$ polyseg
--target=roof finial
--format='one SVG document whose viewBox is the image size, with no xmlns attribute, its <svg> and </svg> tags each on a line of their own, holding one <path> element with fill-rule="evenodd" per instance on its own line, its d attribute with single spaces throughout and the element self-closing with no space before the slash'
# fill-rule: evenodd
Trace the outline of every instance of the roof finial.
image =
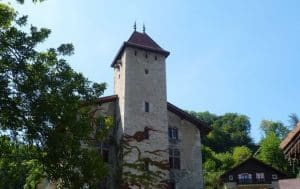
<svg viewBox="0 0 300 189">
<path fill-rule="evenodd" d="M 143 33 L 147 32 L 146 31 L 146 28 L 144 23 L 143 25 Z"/>
<path fill-rule="evenodd" d="M 136 20 L 134 23 L 133 29 L 134 27 L 134 31 L 136 31 Z"/>
</svg>

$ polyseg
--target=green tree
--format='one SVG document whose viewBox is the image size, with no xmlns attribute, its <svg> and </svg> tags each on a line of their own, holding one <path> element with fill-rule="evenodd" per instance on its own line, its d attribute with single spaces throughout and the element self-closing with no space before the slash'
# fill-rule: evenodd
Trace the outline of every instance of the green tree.
<svg viewBox="0 0 300 189">
<path fill-rule="evenodd" d="M 285 160 L 284 155 L 280 148 L 279 147 L 281 140 L 274 132 L 269 132 L 260 142 L 260 149 L 259 151 L 258 158 L 264 162 L 284 172 L 292 174 L 292 170 L 288 162 L 288 161 Z"/>
<path fill-rule="evenodd" d="M 215 121 L 217 120 L 218 116 L 207 111 L 203 112 L 198 112 L 190 111 L 189 113 L 192 115 L 196 117 L 208 125 L 211 126 L 214 122 Z"/>
<path fill-rule="evenodd" d="M 214 189 L 217 188 L 221 188 L 222 183 L 221 182 L 220 177 L 223 173 L 231 168 L 235 165 L 235 162 L 231 153 L 230 152 L 220 153 L 216 153 L 208 147 L 202 146 L 202 151 L 204 155 L 204 162 L 203 164 L 205 188 L 210 188 Z"/>
<path fill-rule="evenodd" d="M 233 155 L 233 158 L 235 162 L 235 164 L 238 164 L 242 162 L 252 155 L 252 150 L 245 146 L 236 146 L 238 147 L 234 147 L 232 157 Z"/>
<path fill-rule="evenodd" d="M 293 113 L 292 112 L 289 116 L 290 129 L 291 128 L 292 130 L 295 126 L 296 127 L 300 120 L 297 114 Z"/>
<path fill-rule="evenodd" d="M 83 106 L 83 102 L 90 102 L 102 95 L 105 88 L 105 83 L 100 84 L 91 82 L 80 73 L 75 72 L 63 58 L 66 55 L 72 55 L 74 50 L 73 44 L 63 44 L 57 48 L 51 48 L 47 50 L 39 51 L 36 47 L 47 39 L 50 33 L 49 29 L 31 26 L 29 32 L 26 32 L 27 16 L 19 16 L 12 7 L 0 2 L 0 127 L 2 135 L 8 135 L 14 144 L 22 142 L 27 148 L 34 148 L 36 152 L 32 158 L 31 164 L 41 168 L 43 173 L 50 179 L 55 180 L 59 180 L 64 187 L 79 188 L 85 184 L 91 187 L 98 185 L 100 180 L 105 176 L 105 167 L 98 152 L 95 148 L 83 148 L 83 144 L 93 146 L 98 140 L 93 126 L 99 122 L 91 112 L 89 106 Z M 16 164 L 19 165 L 17 160 L 26 158 L 17 153 Z M 16 171 L 16 175 L 23 173 Z M 5 171 L 10 170 L 9 166 Z"/>
<path fill-rule="evenodd" d="M 262 120 L 260 127 L 263 132 L 264 136 L 266 136 L 270 134 L 270 133 L 274 133 L 278 138 L 282 140 L 288 133 L 289 131 L 289 129 L 280 122 L 276 122 L 268 120 Z"/>
<path fill-rule="evenodd" d="M 226 113 L 225 115 L 221 116 L 220 116 L 213 122 L 212 126 L 212 130 L 204 139 L 204 144 L 208 146 L 213 150 L 216 152 L 221 152 L 232 151 L 235 146 L 247 146 L 251 148 L 255 147 L 254 146 L 252 140 L 249 135 L 251 125 L 248 117 L 244 115 L 240 115 L 236 113 Z"/>
<path fill-rule="evenodd" d="M 204 136 L 202 151 L 203 157 L 203 163 L 205 188 L 210 188 L 214 189 L 223 187 L 219 177 L 226 171 L 227 171 L 240 162 L 252 154 L 252 150 L 256 150 L 257 146 L 253 144 L 252 140 L 249 136 L 250 129 L 251 125 L 248 116 L 242 115 L 235 113 L 228 113 L 221 116 L 216 115 L 208 112 L 189 112 L 208 125 L 212 126 L 212 131 L 206 136 Z"/>
<path fill-rule="evenodd" d="M 22 188 L 29 189 L 33 189 L 39 180 L 43 176 L 42 167 L 35 158 L 36 156 L 37 150 L 34 146 L 30 146 L 20 143 L 16 143 L 12 141 L 6 136 L 0 136 L 0 147 L 1 151 L 0 156 L 0 178 L 1 176 L 0 184 L 0 188 Z M 24 186 L 25 182 L 28 184 Z"/>
</svg>

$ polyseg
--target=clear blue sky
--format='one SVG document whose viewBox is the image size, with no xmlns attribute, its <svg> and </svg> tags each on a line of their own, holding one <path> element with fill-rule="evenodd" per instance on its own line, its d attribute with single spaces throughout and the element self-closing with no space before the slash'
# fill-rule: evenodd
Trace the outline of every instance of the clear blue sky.
<svg viewBox="0 0 300 189">
<path fill-rule="evenodd" d="M 75 70 L 81 72 L 91 80 L 108 84 L 106 95 L 112 94 L 113 85 L 112 70 L 109 65 L 123 41 L 127 40 L 133 30 L 132 25 L 136 19 L 140 31 L 142 24 L 146 23 L 146 32 L 165 49 L 169 50 L 171 54 L 167 60 L 167 78 L 168 100 L 185 110 L 208 111 L 219 115 L 228 112 L 237 112 L 249 116 L 252 126 L 251 135 L 257 142 L 261 136 L 259 125 L 262 119 L 278 120 L 287 123 L 289 113 L 296 113 L 300 115 L 300 99 L 299 95 L 300 83 L 300 1 L 296 0 L 225 0 L 191 0 L 187 1 L 179 0 L 143 0 L 105 0 L 48 0 L 41 4 L 33 5 L 28 1 L 22 6 L 17 6 L 20 13 L 28 14 L 32 25 L 43 26 L 52 29 L 52 34 L 45 47 L 54 47 L 64 42 L 72 42 L 75 46 L 75 55 L 69 59 L 70 63 Z"/>
</svg>

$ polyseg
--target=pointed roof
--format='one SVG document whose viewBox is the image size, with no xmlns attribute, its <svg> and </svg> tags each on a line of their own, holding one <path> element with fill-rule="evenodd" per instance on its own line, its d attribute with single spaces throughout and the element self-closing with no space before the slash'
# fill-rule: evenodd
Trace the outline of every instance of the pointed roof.
<svg viewBox="0 0 300 189">
<path fill-rule="evenodd" d="M 126 47 L 133 47 L 141 49 L 148 51 L 153 52 L 164 55 L 166 58 L 170 53 L 159 46 L 150 36 L 145 33 L 141 33 L 136 31 L 134 31 L 128 40 L 129 41 L 125 41 L 119 50 L 111 65 L 111 67 L 113 67 L 118 59 L 120 58 L 123 52 Z"/>
<path fill-rule="evenodd" d="M 272 166 L 267 164 L 256 158 L 252 156 L 249 157 L 240 163 L 229 170 L 228 170 L 221 175 L 220 178 L 224 178 L 223 179 L 233 172 L 234 171 L 239 169 L 244 165 L 249 163 L 251 164 L 252 162 L 252 164 L 254 163 L 262 167 L 264 167 L 269 170 L 271 170 L 277 173 L 280 177 L 284 177 L 286 178 L 288 177 L 287 174 L 284 173 L 276 168 L 272 167 Z"/>
<path fill-rule="evenodd" d="M 136 31 L 134 31 L 128 40 L 127 43 L 129 43 L 145 47 L 152 48 L 158 50 L 163 50 L 152 38 L 145 33 L 141 33 Z"/>
</svg>

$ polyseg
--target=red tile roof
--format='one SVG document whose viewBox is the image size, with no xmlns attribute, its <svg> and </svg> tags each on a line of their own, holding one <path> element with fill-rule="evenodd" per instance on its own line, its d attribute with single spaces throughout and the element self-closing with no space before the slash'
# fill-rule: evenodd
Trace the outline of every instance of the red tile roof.
<svg viewBox="0 0 300 189">
<path fill-rule="evenodd" d="M 126 47 L 132 47 L 145 50 L 148 51 L 153 52 L 164 55 L 166 58 L 170 53 L 162 48 L 149 36 L 145 33 L 141 33 L 136 31 L 134 31 L 128 40 L 129 41 L 124 42 L 120 49 L 119 50 L 111 65 L 112 68 L 119 58 L 120 59 L 123 52 Z"/>
<path fill-rule="evenodd" d="M 159 50 L 163 50 L 152 38 L 145 33 L 135 32 L 137 31 L 133 32 L 131 36 L 130 37 L 127 42 L 130 43 L 142 46 L 151 48 Z"/>
</svg>

